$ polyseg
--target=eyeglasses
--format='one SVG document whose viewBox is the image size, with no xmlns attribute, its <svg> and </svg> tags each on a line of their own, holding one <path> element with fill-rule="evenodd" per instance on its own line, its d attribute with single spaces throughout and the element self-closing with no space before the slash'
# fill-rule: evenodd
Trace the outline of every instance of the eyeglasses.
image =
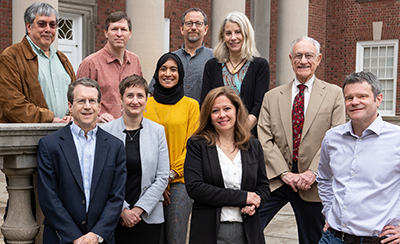
<svg viewBox="0 0 400 244">
<path fill-rule="evenodd" d="M 317 56 L 313 53 L 295 53 L 297 54 L 292 54 L 292 57 L 294 61 L 298 62 L 302 60 L 303 56 L 304 56 L 307 61 L 312 61 Z"/>
<path fill-rule="evenodd" d="M 45 28 L 48 24 L 51 29 L 55 29 L 57 27 L 57 23 L 54 21 L 49 22 L 49 23 L 45 21 L 37 21 L 36 23 L 39 28 Z"/>
<path fill-rule="evenodd" d="M 94 98 L 90 98 L 92 99 L 77 99 L 72 101 L 76 102 L 79 105 L 83 105 L 87 104 L 88 101 L 90 105 L 94 105 L 98 104 L 98 100 Z"/>
<path fill-rule="evenodd" d="M 204 22 L 196 21 L 198 22 L 186 21 L 188 22 L 184 22 L 185 26 L 190 28 L 191 26 L 192 28 L 193 24 L 195 24 L 197 28 L 198 27 L 199 28 L 203 26 L 204 24 Z"/>
</svg>

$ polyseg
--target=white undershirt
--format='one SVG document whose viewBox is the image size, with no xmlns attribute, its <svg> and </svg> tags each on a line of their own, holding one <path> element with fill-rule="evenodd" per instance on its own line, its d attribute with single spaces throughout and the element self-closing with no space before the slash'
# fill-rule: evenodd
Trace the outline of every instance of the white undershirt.
<svg viewBox="0 0 400 244">
<path fill-rule="evenodd" d="M 221 170 L 225 188 L 237 190 L 241 190 L 242 171 L 242 167 L 241 154 L 240 149 L 232 162 L 218 146 L 217 147 L 218 156 Z M 239 207 L 233 207 L 223 206 L 221 212 L 221 217 L 220 222 L 243 222 L 242 215 Z"/>
</svg>

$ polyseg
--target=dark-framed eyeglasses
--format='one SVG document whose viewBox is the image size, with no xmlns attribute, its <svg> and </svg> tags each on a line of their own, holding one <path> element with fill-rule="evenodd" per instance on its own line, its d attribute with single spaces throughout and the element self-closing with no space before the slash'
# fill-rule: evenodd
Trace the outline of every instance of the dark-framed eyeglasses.
<svg viewBox="0 0 400 244">
<path fill-rule="evenodd" d="M 195 25 L 195 26 L 199 28 L 203 26 L 204 24 L 205 23 L 200 21 L 194 22 L 190 21 L 186 21 L 185 23 L 184 21 L 185 26 L 190 28 L 191 27 L 192 27 L 194 23 Z"/>
<path fill-rule="evenodd" d="M 57 23 L 54 21 L 48 22 L 41 20 L 37 21 L 36 23 L 39 28 L 45 28 L 48 24 L 50 28 L 53 29 L 57 28 Z"/>
</svg>

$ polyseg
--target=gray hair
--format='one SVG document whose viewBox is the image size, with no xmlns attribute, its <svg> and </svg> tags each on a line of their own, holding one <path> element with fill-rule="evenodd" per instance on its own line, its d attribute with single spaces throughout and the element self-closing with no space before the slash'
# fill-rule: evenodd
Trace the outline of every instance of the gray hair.
<svg viewBox="0 0 400 244">
<path fill-rule="evenodd" d="M 352 84 L 366 82 L 371 85 L 371 88 L 374 95 L 374 100 L 380 94 L 382 90 L 382 86 L 377 76 L 376 76 L 371 72 L 363 71 L 359 71 L 361 72 L 354 72 L 346 77 L 342 88 L 344 92 L 344 87 L 348 84 Z"/>
<path fill-rule="evenodd" d="M 293 54 L 293 49 L 294 45 L 303 40 L 312 43 L 315 47 L 317 51 L 316 55 L 317 54 L 321 53 L 320 52 L 320 43 L 314 39 L 310 37 L 306 36 L 301 36 L 303 37 L 298 38 L 291 43 L 290 50 L 290 54 Z"/>
<path fill-rule="evenodd" d="M 183 26 L 184 24 L 186 15 L 190 12 L 198 12 L 202 13 L 202 14 L 204 18 L 204 25 L 206 26 L 208 25 L 208 21 L 207 16 L 203 10 L 199 8 L 195 7 L 191 8 L 185 11 L 185 13 L 183 15 L 181 25 Z"/>
<path fill-rule="evenodd" d="M 72 83 L 68 86 L 67 98 L 69 103 L 73 104 L 74 96 L 73 92 L 76 87 L 76 86 L 81 85 L 88 87 L 92 87 L 97 89 L 98 93 L 98 97 L 97 102 L 100 103 L 101 101 L 102 96 L 99 84 L 98 83 L 98 82 L 86 77 L 84 77 L 79 79 L 78 79 Z"/>
<path fill-rule="evenodd" d="M 24 16 L 26 35 L 29 33 L 28 32 L 26 26 L 27 23 L 32 24 L 37 15 L 42 16 L 50 16 L 55 15 L 56 19 L 56 23 L 58 24 L 59 20 L 59 16 L 57 11 L 50 5 L 46 3 L 34 3 L 28 7 L 25 11 Z"/>
</svg>

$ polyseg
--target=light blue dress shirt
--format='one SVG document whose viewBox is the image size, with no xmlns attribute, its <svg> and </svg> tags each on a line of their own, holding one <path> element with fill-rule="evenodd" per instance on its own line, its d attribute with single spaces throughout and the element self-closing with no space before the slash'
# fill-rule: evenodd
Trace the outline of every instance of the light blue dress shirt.
<svg viewBox="0 0 400 244">
<path fill-rule="evenodd" d="M 98 126 L 97 126 L 92 130 L 87 133 L 87 140 L 84 131 L 78 126 L 73 122 L 70 126 L 78 156 L 81 172 L 86 202 L 86 211 L 87 213 L 90 203 L 90 194 L 93 172 L 94 162 L 96 142 Z"/>
<path fill-rule="evenodd" d="M 328 131 L 322 143 L 320 159 L 317 178 L 319 193 L 324 207 L 322 211 L 331 227 L 339 231 L 358 236 L 378 236 L 386 225 L 392 225 L 397 226 L 400 222 L 400 127 L 384 121 L 379 115 L 370 126 L 363 132 L 361 137 L 355 135 L 352 128 L 351 121 L 343 125 L 338 126 Z"/>
<path fill-rule="evenodd" d="M 58 57 L 56 53 L 57 50 L 51 45 L 50 48 L 50 54 L 48 58 L 43 50 L 36 45 L 27 35 L 26 37 L 33 50 L 37 55 L 38 59 L 38 79 L 44 96 L 49 109 L 54 112 L 54 116 L 61 118 L 68 114 L 68 103 L 66 94 L 68 90 L 68 86 L 71 82 L 71 78 Z"/>
</svg>

